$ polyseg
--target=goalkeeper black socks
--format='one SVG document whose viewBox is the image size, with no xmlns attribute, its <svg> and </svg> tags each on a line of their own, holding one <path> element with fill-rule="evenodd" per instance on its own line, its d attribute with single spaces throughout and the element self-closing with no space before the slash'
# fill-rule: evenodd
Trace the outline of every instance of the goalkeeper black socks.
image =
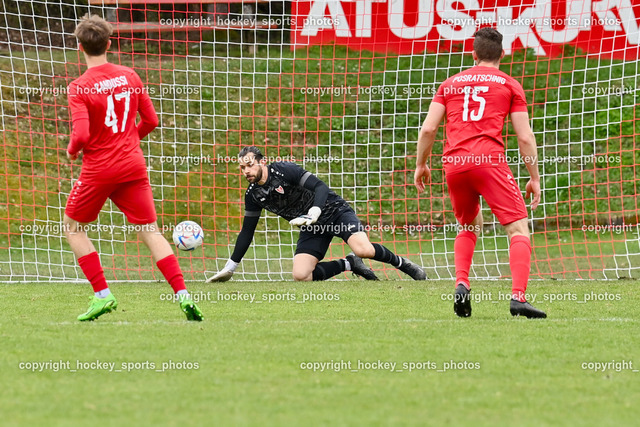
<svg viewBox="0 0 640 427">
<path fill-rule="evenodd" d="M 385 247 L 377 243 L 372 243 L 375 250 L 375 254 L 373 259 L 377 261 L 390 264 L 397 268 L 399 268 L 402 264 L 402 259 Z"/>
<path fill-rule="evenodd" d="M 326 280 L 342 272 L 346 271 L 346 267 L 345 260 L 338 260 L 318 263 L 312 273 L 312 280 L 317 281 Z M 390 264 L 397 268 L 399 268 L 402 264 L 401 258 L 380 244 L 374 243 L 373 246 L 375 250 L 374 260 Z"/>
<path fill-rule="evenodd" d="M 312 277 L 313 281 L 317 281 L 326 280 L 346 270 L 344 260 L 336 260 L 332 261 L 318 263 L 312 273 Z"/>
</svg>

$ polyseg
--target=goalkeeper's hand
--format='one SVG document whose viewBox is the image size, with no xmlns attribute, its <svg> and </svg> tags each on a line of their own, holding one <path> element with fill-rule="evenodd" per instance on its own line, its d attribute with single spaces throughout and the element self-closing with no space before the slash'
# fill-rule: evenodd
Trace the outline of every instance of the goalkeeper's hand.
<svg viewBox="0 0 640 427">
<path fill-rule="evenodd" d="M 234 272 L 237 267 L 239 263 L 237 263 L 229 259 L 222 270 L 210 278 L 206 279 L 206 283 L 217 282 L 224 282 L 229 280 L 233 276 Z"/>
<path fill-rule="evenodd" d="M 299 227 L 305 225 L 310 225 L 316 223 L 321 214 L 321 210 L 318 206 L 314 206 L 310 208 L 307 214 L 296 218 L 291 220 L 290 223 L 293 226 L 297 226 Z"/>
</svg>

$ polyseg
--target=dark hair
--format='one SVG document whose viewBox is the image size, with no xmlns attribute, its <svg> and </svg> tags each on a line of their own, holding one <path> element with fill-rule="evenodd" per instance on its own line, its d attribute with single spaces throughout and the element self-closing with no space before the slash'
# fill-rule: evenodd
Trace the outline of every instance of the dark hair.
<svg viewBox="0 0 640 427">
<path fill-rule="evenodd" d="M 238 157 L 244 157 L 248 155 L 249 153 L 253 153 L 254 154 L 254 158 L 259 161 L 263 159 L 264 156 L 258 148 L 254 146 L 246 146 L 239 152 Z"/>
<path fill-rule="evenodd" d="M 85 14 L 76 28 L 74 34 L 83 48 L 85 53 L 90 56 L 97 56 L 105 54 L 110 37 L 113 32 L 112 25 L 98 15 L 91 15 Z"/>
<path fill-rule="evenodd" d="M 477 31 L 474 36 L 475 37 L 473 46 L 479 61 L 495 62 L 499 60 L 502 54 L 502 44 L 503 36 L 495 29 L 486 27 Z"/>
</svg>

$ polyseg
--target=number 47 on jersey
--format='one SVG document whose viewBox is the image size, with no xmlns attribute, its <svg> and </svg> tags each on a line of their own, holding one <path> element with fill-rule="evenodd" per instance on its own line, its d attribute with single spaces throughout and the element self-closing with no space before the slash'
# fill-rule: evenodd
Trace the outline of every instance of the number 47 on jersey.
<svg viewBox="0 0 640 427">
<path fill-rule="evenodd" d="M 111 128 L 114 134 L 118 132 L 118 119 L 115 112 L 114 103 L 114 99 L 119 102 L 124 99 L 125 104 L 124 113 L 121 126 L 119 131 L 124 132 L 126 125 L 129 111 L 130 103 L 130 91 L 125 91 L 114 95 L 110 94 L 107 98 L 107 107 L 105 121 L 105 125 Z"/>
</svg>

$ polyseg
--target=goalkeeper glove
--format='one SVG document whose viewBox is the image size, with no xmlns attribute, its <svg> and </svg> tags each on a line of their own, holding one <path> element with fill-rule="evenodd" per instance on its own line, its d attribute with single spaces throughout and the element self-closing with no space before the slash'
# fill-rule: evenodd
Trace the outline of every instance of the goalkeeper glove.
<svg viewBox="0 0 640 427">
<path fill-rule="evenodd" d="M 224 268 L 219 272 L 212 277 L 206 280 L 206 283 L 217 282 L 224 282 L 229 280 L 233 275 L 235 270 L 239 264 L 229 259 L 226 263 Z"/>
<path fill-rule="evenodd" d="M 321 214 L 321 210 L 318 206 L 314 206 L 310 208 L 307 214 L 296 218 L 291 220 L 290 223 L 293 226 L 297 226 L 299 227 L 305 225 L 310 225 L 316 223 Z"/>
</svg>

